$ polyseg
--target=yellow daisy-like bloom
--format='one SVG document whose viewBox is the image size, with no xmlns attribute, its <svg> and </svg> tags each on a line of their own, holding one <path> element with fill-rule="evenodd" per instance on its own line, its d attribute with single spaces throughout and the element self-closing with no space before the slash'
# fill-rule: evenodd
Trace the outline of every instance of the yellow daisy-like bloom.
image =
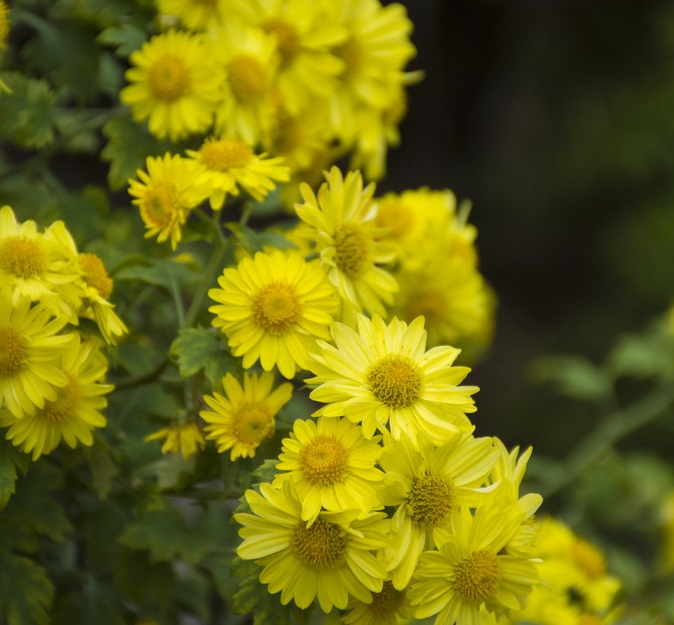
<svg viewBox="0 0 674 625">
<path fill-rule="evenodd" d="M 108 301 L 113 287 L 113 280 L 109 275 L 102 260 L 96 255 L 91 253 L 80 253 L 77 258 L 81 270 L 85 293 L 82 298 L 82 308 L 80 315 L 94 319 L 103 337 L 108 344 L 116 344 L 118 339 L 128 333 L 128 328 L 114 311 L 114 305 Z"/>
<path fill-rule="evenodd" d="M 267 34 L 262 30 L 228 22 L 225 26 L 211 31 L 215 58 L 224 71 L 225 79 L 222 84 L 221 93 L 221 103 L 216 113 L 215 126 L 217 135 L 227 137 L 233 136 L 240 138 L 250 145 L 266 144 L 270 135 L 276 105 L 273 85 L 279 61 L 274 37 Z"/>
<path fill-rule="evenodd" d="M 316 338 L 329 338 L 329 327 L 336 309 L 337 303 L 334 291 L 316 262 L 307 262 L 297 252 L 276 250 L 268 254 L 259 252 L 252 258 L 245 258 L 234 268 L 226 267 L 218 280 L 219 288 L 211 289 L 208 294 L 217 304 L 208 309 L 215 315 L 212 324 L 226 334 L 234 356 L 243 356 L 243 368 L 248 369 L 259 360 L 264 371 L 270 371 L 276 366 L 282 375 L 289 379 L 294 377 L 297 368 L 307 369 L 308 352 L 316 350 Z"/>
<path fill-rule="evenodd" d="M 330 105 L 332 129 L 348 145 L 352 144 L 357 135 L 358 127 L 358 111 L 361 106 L 385 111 L 399 98 L 399 90 L 403 77 L 402 71 L 408 60 L 414 56 L 416 50 L 408 39 L 413 27 L 402 4 L 394 3 L 384 6 L 377 0 L 333 0 L 326 4 L 332 23 L 346 29 L 348 34 L 346 39 L 332 50 L 344 62 L 344 68 L 339 78 L 339 84 L 332 97 Z"/>
<path fill-rule="evenodd" d="M 205 448 L 206 442 L 198 425 L 193 421 L 182 425 L 177 423 L 173 423 L 169 426 L 156 431 L 148 435 L 144 439 L 145 442 L 150 442 L 156 440 L 163 440 L 161 450 L 163 454 L 171 453 L 175 454 L 180 453 L 185 460 Z"/>
<path fill-rule="evenodd" d="M 344 615 L 341 620 L 347 625 L 403 625 L 412 621 L 413 611 L 408 601 L 406 590 L 397 590 L 389 579 L 384 582 L 382 590 L 377 593 L 372 593 L 372 601 L 368 603 L 353 600 L 349 604 L 349 612 Z"/>
<path fill-rule="evenodd" d="M 210 138 L 205 141 L 198 151 L 187 150 L 186 154 L 201 165 L 195 180 L 195 184 L 204 187 L 204 192 L 208 195 L 212 210 L 220 210 L 229 194 L 238 195 L 240 186 L 259 203 L 275 187 L 274 181 L 284 182 L 289 179 L 290 171 L 281 157 L 268 158 L 266 154 L 255 154 L 248 144 L 236 138 Z"/>
<path fill-rule="evenodd" d="M 435 246 L 436 251 L 427 268 L 415 271 L 404 270 L 393 272 L 400 287 L 393 304 L 392 312 L 408 322 L 419 316 L 425 317 L 429 345 L 451 345 L 471 348 L 475 352 L 489 344 L 493 335 L 495 317 L 496 297 L 476 267 L 461 257 L 448 257 L 445 250 Z"/>
<path fill-rule="evenodd" d="M 200 411 L 200 415 L 207 424 L 205 431 L 209 440 L 214 440 L 220 453 L 231 450 L 230 457 L 232 461 L 240 457 L 253 457 L 258 446 L 273 434 L 275 423 L 274 418 L 279 411 L 292 397 L 292 385 L 285 382 L 273 390 L 274 373 L 265 372 L 260 375 L 243 372 L 243 386 L 235 377 L 228 373 L 222 380 L 225 397 L 215 391 L 212 396 L 207 395 L 203 397 L 211 410 Z"/>
<path fill-rule="evenodd" d="M 292 481 L 302 502 L 302 519 L 312 524 L 318 517 L 322 509 L 336 511 L 352 508 L 361 510 L 365 513 L 380 507 L 375 485 L 385 476 L 375 465 L 382 450 L 377 440 L 368 441 L 362 436 L 361 428 L 344 419 L 321 418 L 316 422 L 296 419 L 289 438 L 283 440 L 282 449 L 276 469 L 283 472 L 275 477 L 273 485 L 280 489 L 285 481 Z"/>
<path fill-rule="evenodd" d="M 491 438 L 476 438 L 466 433 L 456 433 L 443 445 L 436 447 L 424 436 L 418 436 L 418 450 L 414 447 L 408 437 L 403 434 L 398 442 L 387 436 L 380 463 L 387 475 L 381 495 L 384 505 L 397 507 L 392 520 L 392 537 L 383 552 L 393 585 L 397 589 L 402 590 L 408 585 L 422 551 L 435 548 L 434 534 L 440 528 L 450 531 L 452 518 L 462 506 L 473 507 L 482 504 L 492 489 L 480 489 L 500 454 L 493 447 Z"/>
<path fill-rule="evenodd" d="M 269 593 L 281 592 L 281 603 L 285 605 L 292 600 L 300 608 L 305 609 L 317 598 L 321 609 L 328 614 L 333 608 L 345 609 L 351 597 L 369 603 L 373 592 L 381 592 L 385 575 L 384 569 L 373 553 L 387 542 L 388 522 L 383 512 L 372 512 L 362 518 L 360 510 L 346 510 L 338 512 L 322 512 L 310 527 L 301 519 L 302 503 L 289 480 L 281 491 L 265 483 L 260 485 L 260 493 L 247 489 L 245 496 L 252 513 L 236 513 L 233 518 L 244 527 L 238 531 L 243 541 L 236 551 L 240 558 L 247 560 L 254 560 L 264 567 L 260 575 L 260 583 L 267 584 Z"/>
<path fill-rule="evenodd" d="M 349 172 L 345 178 L 337 167 L 332 167 L 326 178 L 327 182 L 320 186 L 317 196 L 306 183 L 300 187 L 304 202 L 296 205 L 296 213 L 307 226 L 306 237 L 314 241 L 322 263 L 343 301 L 342 321 L 351 324 L 356 313 L 365 311 L 386 316 L 387 312 L 384 304 L 391 304 L 395 290 L 399 287 L 393 276 L 377 265 L 390 262 L 394 259 L 394 252 L 391 246 L 380 241 L 382 231 L 375 226 L 376 206 L 372 202 L 374 185 L 368 185 L 364 190 L 361 172 Z"/>
<path fill-rule="evenodd" d="M 501 550 L 522 523 L 522 514 L 516 506 L 504 506 L 493 503 L 479 506 L 474 514 L 465 506 L 452 519 L 451 532 L 437 531 L 442 537 L 437 551 L 427 551 L 422 554 L 408 590 L 410 602 L 416 609 L 415 618 L 426 618 L 438 613 L 437 625 L 478 625 L 481 606 L 500 617 L 509 615 L 510 610 L 523 607 L 525 598 L 540 581 L 540 576 L 534 563 L 530 560 L 502 554 Z"/>
<path fill-rule="evenodd" d="M 425 432 L 436 445 L 451 438 L 456 431 L 471 431 L 475 428 L 465 414 L 476 411 L 472 395 L 479 390 L 477 386 L 458 386 L 471 369 L 452 365 L 460 350 L 447 346 L 438 346 L 426 352 L 426 335 L 423 318 L 417 318 L 409 326 L 395 317 L 388 326 L 377 314 L 371 320 L 363 315 L 358 315 L 358 332 L 341 323 L 334 323 L 331 330 L 334 346 L 319 340 L 320 353 L 314 355 L 309 367 L 316 376 L 306 381 L 312 385 L 319 385 L 310 394 L 311 399 L 327 404 L 313 414 L 334 417 L 345 416 L 355 422 L 361 422 L 365 438 L 371 438 L 377 429 L 384 431 L 389 427 L 394 439 L 399 440 L 404 431 L 414 444 L 418 432 Z"/>
<path fill-rule="evenodd" d="M 343 62 L 330 52 L 330 48 L 343 42 L 347 35 L 346 29 L 330 23 L 323 2 L 308 3 L 304 0 L 235 0 L 232 10 L 250 25 L 257 27 L 274 36 L 280 59 L 280 64 L 276 81 L 286 108 L 292 114 L 297 114 L 314 100 L 327 98 L 337 85 L 336 76 L 343 70 Z"/>
<path fill-rule="evenodd" d="M 101 383 L 108 368 L 107 360 L 100 350 L 97 341 L 82 342 L 76 341 L 69 344 L 61 356 L 60 367 L 67 383 L 55 389 L 55 399 L 46 399 L 41 407 L 37 409 L 31 414 L 24 414 L 19 420 L 8 410 L 0 411 L 0 425 L 10 427 L 5 436 L 23 451 L 32 454 L 32 459 L 36 460 L 42 455 L 50 453 L 63 440 L 72 449 L 79 443 L 89 447 L 93 444 L 92 429 L 106 425 L 106 418 L 99 412 L 107 406 L 107 399 L 103 396 L 113 390 L 113 385 Z"/>
<path fill-rule="evenodd" d="M 207 30 L 211 26 L 215 26 L 219 22 L 220 12 L 225 10 L 230 3 L 230 0 L 156 0 L 157 10 L 160 15 L 178 18 L 187 29 L 198 32 Z"/>
<path fill-rule="evenodd" d="M 0 209 L 0 282 L 12 289 L 14 305 L 24 296 L 34 301 L 39 300 L 56 315 L 65 317 L 72 323 L 77 324 L 76 309 L 80 294 L 77 284 L 80 274 L 76 261 L 76 251 L 73 240 L 62 221 L 53 222 L 43 233 L 38 232 L 35 222 L 31 219 L 19 224 L 10 206 L 5 206 Z"/>
<path fill-rule="evenodd" d="M 56 401 L 58 387 L 64 387 L 69 381 L 60 368 L 60 356 L 70 349 L 75 338 L 73 334 L 58 335 L 68 320 L 64 317 L 52 317 L 52 313 L 39 303 L 32 305 L 28 297 L 21 297 L 14 305 L 9 289 L 0 287 L 0 408 L 5 407 L 17 419 L 34 413 L 36 408 L 43 408 L 46 401 Z"/>
<path fill-rule="evenodd" d="M 137 175 L 140 180 L 129 179 L 129 194 L 134 197 L 133 203 L 139 207 L 141 217 L 146 226 L 146 238 L 157 236 L 158 244 L 170 239 L 172 249 L 175 250 L 182 237 L 182 229 L 191 210 L 205 199 L 205 194 L 194 185 L 194 177 L 197 169 L 194 161 L 167 153 L 162 157 L 147 157 L 146 162 L 147 172 L 137 169 Z"/>
<path fill-rule="evenodd" d="M 212 50 L 201 36 L 173 30 L 154 36 L 130 56 L 131 68 L 126 71 L 125 77 L 131 83 L 120 91 L 120 101 L 129 106 L 135 121 L 147 120 L 150 133 L 160 138 L 168 138 L 172 141 L 179 141 L 190 135 L 207 131 L 213 122 L 213 115 L 220 101 L 220 69 L 213 59 Z"/>
</svg>

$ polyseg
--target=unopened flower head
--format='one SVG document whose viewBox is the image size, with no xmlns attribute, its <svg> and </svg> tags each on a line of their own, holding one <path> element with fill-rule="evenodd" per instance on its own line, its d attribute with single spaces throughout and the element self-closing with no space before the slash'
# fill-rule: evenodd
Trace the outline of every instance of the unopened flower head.
<svg viewBox="0 0 674 625">
<path fill-rule="evenodd" d="M 135 121 L 148 120 L 150 133 L 158 137 L 178 141 L 192 134 L 206 132 L 212 125 L 214 113 L 221 97 L 220 84 L 220 71 L 208 43 L 202 36 L 173 30 L 154 36 L 130 56 L 131 67 L 125 75 L 130 84 L 123 88 L 120 94 L 120 101 L 130 106 Z"/>
<path fill-rule="evenodd" d="M 269 253 L 258 252 L 253 258 L 245 258 L 234 268 L 227 266 L 218 280 L 219 288 L 211 289 L 207 294 L 217 303 L 208 309 L 215 315 L 212 323 L 226 334 L 233 354 L 243 357 L 243 367 L 249 369 L 258 359 L 264 371 L 271 371 L 275 366 L 285 378 L 293 378 L 297 368 L 306 369 L 309 351 L 316 350 L 316 338 L 329 338 L 329 326 L 336 311 L 337 302 L 334 291 L 316 262 L 308 262 L 297 252 L 276 250 Z"/>
<path fill-rule="evenodd" d="M 284 383 L 273 389 L 275 375 L 269 371 L 259 374 L 244 372 L 242 385 L 230 372 L 222 380 L 223 395 L 217 392 L 203 397 L 210 410 L 201 410 L 200 415 L 207 424 L 205 430 L 207 439 L 214 440 L 220 453 L 231 450 L 230 457 L 232 461 L 240 457 L 253 457 L 258 446 L 273 434 L 275 425 L 275 416 L 290 399 L 292 394 L 292 384 Z"/>
<path fill-rule="evenodd" d="M 476 386 L 460 386 L 470 369 L 452 365 L 460 350 L 447 346 L 438 346 L 426 352 L 426 335 L 423 318 L 417 318 L 409 325 L 395 318 L 387 325 L 377 314 L 371 319 L 359 314 L 357 321 L 358 332 L 341 323 L 334 323 L 331 330 L 334 345 L 319 341 L 320 351 L 314 354 L 310 367 L 315 376 L 306 382 L 317 387 L 311 393 L 311 398 L 326 405 L 313 414 L 333 417 L 344 416 L 357 423 L 361 422 L 366 439 L 372 437 L 377 430 L 384 431 L 389 430 L 397 441 L 405 431 L 414 445 L 417 432 L 423 432 L 439 445 L 458 431 L 471 431 L 475 428 L 465 414 L 476 411 L 472 395 L 479 390 Z"/>
</svg>

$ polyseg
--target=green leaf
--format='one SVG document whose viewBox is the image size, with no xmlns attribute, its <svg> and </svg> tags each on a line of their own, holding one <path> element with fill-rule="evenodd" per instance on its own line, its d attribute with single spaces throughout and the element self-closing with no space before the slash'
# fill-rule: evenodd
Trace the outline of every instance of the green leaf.
<svg viewBox="0 0 674 625">
<path fill-rule="evenodd" d="M 143 44 L 147 41 L 148 36 L 147 31 L 134 24 L 128 23 L 123 23 L 119 25 L 112 26 L 103 30 L 97 38 L 97 42 L 107 45 L 113 46 L 117 55 L 124 57 L 128 57 L 133 51 L 140 49 Z"/>
<path fill-rule="evenodd" d="M 6 506 L 10 498 L 16 491 L 16 483 L 20 473 L 25 474 L 30 464 L 30 456 L 21 452 L 8 441 L 4 438 L 0 438 L 0 511 Z"/>
<path fill-rule="evenodd" d="M 178 359 L 178 366 L 180 374 L 183 379 L 190 377 L 205 369 L 212 384 L 219 386 L 220 381 L 225 372 L 237 370 L 237 362 L 226 349 L 220 337 L 221 333 L 216 330 L 201 328 L 188 328 L 180 331 L 178 336 L 170 346 L 169 354 Z"/>
<path fill-rule="evenodd" d="M 175 257 L 143 259 L 142 263 L 127 265 L 115 273 L 115 280 L 137 280 L 164 288 L 171 293 L 179 293 L 180 287 L 197 280 L 199 276 L 193 264 L 186 263 Z"/>
<path fill-rule="evenodd" d="M 550 381 L 555 383 L 561 393 L 582 400 L 603 400 L 611 396 L 612 390 L 611 382 L 603 372 L 588 360 L 580 356 L 549 356 L 538 359 L 535 363 L 532 370 L 533 376 L 542 381 Z"/>
<path fill-rule="evenodd" d="M 608 368 L 617 376 L 631 376 L 644 378 L 653 377 L 674 377 L 674 345 L 670 337 L 661 332 L 653 332 L 648 334 L 627 336 L 620 338 L 610 353 L 608 359 Z"/>
<path fill-rule="evenodd" d="M 9 625 L 47 625 L 50 621 L 48 611 L 52 603 L 54 595 L 54 589 L 44 569 L 30 558 L 9 553 L 0 553 L 0 560 L 2 564 L 0 568 L 0 621 Z"/>
<path fill-rule="evenodd" d="M 101 157 L 110 163 L 108 182 L 112 190 L 118 190 L 126 187 L 130 178 L 135 178 L 139 169 L 146 169 L 146 157 L 162 155 L 175 149 L 170 142 L 160 140 L 151 135 L 144 124 L 140 124 L 132 120 L 129 113 L 125 111 L 126 113 L 107 122 L 103 128 L 103 133 L 108 141 L 101 153 Z"/>
<path fill-rule="evenodd" d="M 88 447 L 83 447 L 82 452 L 89 466 L 91 473 L 94 489 L 100 499 L 105 499 L 112 488 L 113 478 L 117 475 L 118 471 L 116 466 L 113 461 L 109 447 L 105 441 L 98 435 L 94 435 L 94 441 L 92 446 Z"/>
<path fill-rule="evenodd" d="M 175 587 L 175 575 L 172 565 L 168 562 L 154 562 L 146 551 L 137 551 L 129 549 L 120 549 L 115 560 L 114 576 L 115 586 L 124 597 L 135 602 L 143 602 L 147 601 L 159 605 L 164 605 L 171 600 Z"/>
<path fill-rule="evenodd" d="M 252 476 L 259 479 L 257 481 L 271 483 L 277 474 L 276 467 L 278 463 L 278 459 L 265 459 L 262 464 L 253 471 Z"/>
<path fill-rule="evenodd" d="M 296 247 L 293 243 L 289 241 L 281 234 L 277 232 L 269 231 L 257 232 L 250 227 L 233 222 L 229 222 L 224 225 L 230 230 L 244 250 L 250 254 L 254 254 L 259 251 L 263 251 L 265 247 L 272 247 L 280 249 L 291 249 Z"/>
<path fill-rule="evenodd" d="M 54 120 L 53 115 L 54 95 L 45 81 L 25 77 L 15 72 L 3 72 L 3 79 L 11 90 L 11 94 L 3 94 L 0 98 L 0 135 L 5 135 L 12 139 L 17 145 L 27 148 L 42 148 L 51 142 L 54 137 Z"/>
</svg>

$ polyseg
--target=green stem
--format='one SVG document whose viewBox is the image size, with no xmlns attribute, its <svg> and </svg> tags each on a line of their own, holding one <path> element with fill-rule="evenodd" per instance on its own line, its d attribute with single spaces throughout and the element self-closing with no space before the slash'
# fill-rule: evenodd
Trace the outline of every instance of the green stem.
<svg viewBox="0 0 674 625">
<path fill-rule="evenodd" d="M 616 411 L 600 422 L 593 431 L 582 440 L 564 463 L 565 469 L 562 476 L 547 486 L 541 488 L 544 497 L 548 497 L 556 493 L 576 480 L 614 447 L 617 442 L 626 436 L 658 418 L 671 407 L 674 400 L 674 387 L 665 387 L 655 391 L 625 409 Z"/>
</svg>

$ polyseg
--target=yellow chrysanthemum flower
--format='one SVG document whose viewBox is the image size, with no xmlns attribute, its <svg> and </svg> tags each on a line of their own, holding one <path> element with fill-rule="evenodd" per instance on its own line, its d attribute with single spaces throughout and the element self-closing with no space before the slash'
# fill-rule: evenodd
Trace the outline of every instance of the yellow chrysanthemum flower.
<svg viewBox="0 0 674 625">
<path fill-rule="evenodd" d="M 200 165 L 194 184 L 204 188 L 204 193 L 208 195 L 212 210 L 220 210 L 226 200 L 228 194 L 238 195 L 240 187 L 258 202 L 275 188 L 275 181 L 283 182 L 289 179 L 290 170 L 281 157 L 268 158 L 265 153 L 255 154 L 248 144 L 236 138 L 210 138 L 205 141 L 198 151 L 186 149 L 186 154 Z"/>
<path fill-rule="evenodd" d="M 235 0 L 231 10 L 250 25 L 257 27 L 274 36 L 280 60 L 276 83 L 280 91 L 284 105 L 291 114 L 296 114 L 317 99 L 326 99 L 337 85 L 336 76 L 343 70 L 343 62 L 331 53 L 330 49 L 344 41 L 347 35 L 346 29 L 330 23 L 323 2 L 308 3 L 304 0 Z"/>
<path fill-rule="evenodd" d="M 219 105 L 221 96 L 221 70 L 214 61 L 212 49 L 201 36 L 173 30 L 154 36 L 130 56 L 131 68 L 127 70 L 125 76 L 130 83 L 120 91 L 120 101 L 129 106 L 135 121 L 147 120 L 150 133 L 160 138 L 168 138 L 172 141 L 179 141 L 192 134 L 206 132 L 212 125 L 214 112 Z"/>
<path fill-rule="evenodd" d="M 0 426 L 9 427 L 5 437 L 23 451 L 32 454 L 32 459 L 36 460 L 42 455 L 50 453 L 63 440 L 71 448 L 75 448 L 78 443 L 88 446 L 93 444 L 92 429 L 106 425 L 106 418 L 99 412 L 107 406 L 107 399 L 103 396 L 113 390 L 113 385 L 101 383 L 108 368 L 107 360 L 100 350 L 97 342 L 91 341 L 82 343 L 78 341 L 69 343 L 62 355 L 59 366 L 66 379 L 66 384 L 56 388 L 54 399 L 45 399 L 44 404 L 31 414 L 25 414 L 18 419 L 8 410 L 0 410 Z"/>
<path fill-rule="evenodd" d="M 212 42 L 215 58 L 224 72 L 225 79 L 221 88 L 221 103 L 216 113 L 215 126 L 218 136 L 228 137 L 232 136 L 240 138 L 250 145 L 267 144 L 276 106 L 274 88 L 274 81 L 279 61 L 274 37 L 267 34 L 262 30 L 228 22 L 225 26 L 211 31 Z"/>
<path fill-rule="evenodd" d="M 58 334 L 67 323 L 66 317 L 54 317 L 40 302 L 32 305 L 29 298 L 21 297 L 14 303 L 9 289 L 0 287 L 0 408 L 4 407 L 17 419 L 35 412 L 36 408 L 43 408 L 45 401 L 56 401 L 58 387 L 64 387 L 69 381 L 60 368 L 61 355 L 70 350 L 75 338 L 73 334 Z"/>
<path fill-rule="evenodd" d="M 377 430 L 385 431 L 389 427 L 394 439 L 399 440 L 404 431 L 415 442 L 418 431 L 426 433 L 437 445 L 451 438 L 456 431 L 471 431 L 475 428 L 465 414 L 476 411 L 472 395 L 479 390 L 477 386 L 458 386 L 471 369 L 452 365 L 460 350 L 447 346 L 438 346 L 426 352 L 426 335 L 423 318 L 418 318 L 409 325 L 395 318 L 388 325 L 376 314 L 371 320 L 363 315 L 358 315 L 358 332 L 341 323 L 334 323 L 331 329 L 334 346 L 319 340 L 320 352 L 314 355 L 309 367 L 316 376 L 306 381 L 312 385 L 319 385 L 309 394 L 313 400 L 327 404 L 313 414 L 334 417 L 345 416 L 355 422 L 362 422 L 365 438 L 371 438 Z"/>
<path fill-rule="evenodd" d="M 416 609 L 415 618 L 425 618 L 438 614 L 436 623 L 446 625 L 478 624 L 481 605 L 499 617 L 508 615 L 510 610 L 523 607 L 525 598 L 540 581 L 538 570 L 531 560 L 502 554 L 501 550 L 522 524 L 522 512 L 515 506 L 504 506 L 492 503 L 479 506 L 473 515 L 468 507 L 462 508 L 459 514 L 452 516 L 451 532 L 437 531 L 439 546 L 437 551 L 427 551 L 422 554 L 408 590 L 409 601 Z"/>
<path fill-rule="evenodd" d="M 417 437 L 418 450 L 404 433 L 398 442 L 387 435 L 380 463 L 387 476 L 380 495 L 385 506 L 397 506 L 392 521 L 392 536 L 384 551 L 384 557 L 394 587 L 401 590 L 408 585 L 422 551 L 435 548 L 434 534 L 440 527 L 450 532 L 452 518 L 462 506 L 473 507 L 483 504 L 491 489 L 481 489 L 499 454 L 493 447 L 491 438 L 475 438 L 469 433 L 456 433 L 446 442 L 437 448 L 423 435 Z"/>
<path fill-rule="evenodd" d="M 293 378 L 297 368 L 306 369 L 309 351 L 316 350 L 316 338 L 329 338 L 329 327 L 336 309 L 337 303 L 334 291 L 316 262 L 306 262 L 298 252 L 277 250 L 268 254 L 259 252 L 252 258 L 243 258 L 236 268 L 226 267 L 218 280 L 219 288 L 211 289 L 208 294 L 217 304 L 208 309 L 215 315 L 212 324 L 226 334 L 233 356 L 243 356 L 243 366 L 246 370 L 259 360 L 264 371 L 270 371 L 276 366 L 284 378 Z"/>
<path fill-rule="evenodd" d="M 265 372 L 260 375 L 243 372 L 243 386 L 235 377 L 228 373 L 221 381 L 225 397 L 215 391 L 212 396 L 207 395 L 203 398 L 211 409 L 201 411 L 200 415 L 207 424 L 205 430 L 207 439 L 214 440 L 220 453 L 231 450 L 230 458 L 233 461 L 240 457 L 253 457 L 258 446 L 273 434 L 275 423 L 274 418 L 279 411 L 292 397 L 292 385 L 285 382 L 273 390 L 274 373 Z"/>
<path fill-rule="evenodd" d="M 118 339 L 128 333 L 128 328 L 114 311 L 114 305 L 109 302 L 113 286 L 113 280 L 109 275 L 102 260 L 93 253 L 79 253 L 78 258 L 79 266 L 82 272 L 85 293 L 82 298 L 82 308 L 79 315 L 94 319 L 101 334 L 107 343 L 116 344 Z"/>
<path fill-rule="evenodd" d="M 285 605 L 292 600 L 301 609 L 307 608 L 317 598 L 321 609 L 328 614 L 333 608 L 345 609 L 350 597 L 366 602 L 371 601 L 371 594 L 382 590 L 386 572 L 373 553 L 387 542 L 388 522 L 383 512 L 373 512 L 361 518 L 360 510 L 348 510 L 337 512 L 322 512 L 310 527 L 301 519 L 302 503 L 289 480 L 281 491 L 266 483 L 260 484 L 260 493 L 247 489 L 245 496 L 252 512 L 234 514 L 234 519 L 244 527 L 238 531 L 243 541 L 236 551 L 240 558 L 247 560 L 254 560 L 264 567 L 260 575 L 260 581 L 268 586 L 268 591 L 273 594 L 281 592 L 281 603 Z"/>
<path fill-rule="evenodd" d="M 177 18 L 187 29 L 199 32 L 207 30 L 210 26 L 214 26 L 218 24 L 220 18 L 221 12 L 227 9 L 229 4 L 231 4 L 230 0 L 155 0 L 158 13 L 162 16 Z"/>
<path fill-rule="evenodd" d="M 377 265 L 390 262 L 394 259 L 394 252 L 391 246 L 380 241 L 382 231 L 375 226 L 376 206 L 371 202 L 375 185 L 368 185 L 364 190 L 361 172 L 349 172 L 345 178 L 337 167 L 332 167 L 316 195 L 306 183 L 300 187 L 304 202 L 296 205 L 296 213 L 306 225 L 306 237 L 314 242 L 330 280 L 335 286 L 343 302 L 342 320 L 350 324 L 354 319 L 355 313 L 368 312 L 386 316 L 387 312 L 384 304 L 391 304 L 397 283 L 391 274 Z"/>
<path fill-rule="evenodd" d="M 141 217 L 146 226 L 146 238 L 157 236 L 158 244 L 170 239 L 172 249 L 175 250 L 182 237 L 182 229 L 191 210 L 206 198 L 204 192 L 194 185 L 194 177 L 197 169 L 194 161 L 167 152 L 163 157 L 147 157 L 146 162 L 147 172 L 137 169 L 137 175 L 140 180 L 129 179 L 129 194 L 134 197 L 133 203 L 139 207 Z"/>
<path fill-rule="evenodd" d="M 173 423 L 166 427 L 151 433 L 144 438 L 145 443 L 157 440 L 163 440 L 161 450 L 163 454 L 171 453 L 175 454 L 180 453 L 185 460 L 205 448 L 206 442 L 200 428 L 195 422 L 192 421 L 182 425 L 177 423 Z"/>
<path fill-rule="evenodd" d="M 385 111 L 399 98 L 399 87 L 403 81 L 402 70 L 416 52 L 409 39 L 413 27 L 402 4 L 394 3 L 384 6 L 377 0 L 333 0 L 325 4 L 330 16 L 330 22 L 346 29 L 348 34 L 346 39 L 332 50 L 345 63 L 338 86 L 331 98 L 331 124 L 334 132 L 348 145 L 352 144 L 358 133 L 358 109 L 362 106 Z"/>
<path fill-rule="evenodd" d="M 65 317 L 72 323 L 77 324 L 77 310 L 80 292 L 77 282 L 80 277 L 80 271 L 76 261 L 77 254 L 73 240 L 62 221 L 53 222 L 43 233 L 38 232 L 35 222 L 31 219 L 19 224 L 10 206 L 5 206 L 0 209 L 0 280 L 2 284 L 12 288 L 14 304 L 22 295 L 34 301 L 39 300 L 56 315 Z"/>
<path fill-rule="evenodd" d="M 397 590 L 389 579 L 384 582 L 382 590 L 377 593 L 372 593 L 372 601 L 368 603 L 354 600 L 349 603 L 349 611 L 340 619 L 347 625 L 404 625 L 411 622 L 413 618 L 413 610 L 409 603 L 405 589 Z"/>
<path fill-rule="evenodd" d="M 284 439 L 276 468 L 280 473 L 275 477 L 273 485 L 280 489 L 285 481 L 292 481 L 302 502 L 302 519 L 310 524 L 317 519 L 322 509 L 336 511 L 353 508 L 366 513 L 381 507 L 375 487 L 385 476 L 375 465 L 382 451 L 377 439 L 368 441 L 363 437 L 361 428 L 345 419 L 320 418 L 316 423 L 300 419 L 296 420 L 289 438 Z"/>
</svg>

